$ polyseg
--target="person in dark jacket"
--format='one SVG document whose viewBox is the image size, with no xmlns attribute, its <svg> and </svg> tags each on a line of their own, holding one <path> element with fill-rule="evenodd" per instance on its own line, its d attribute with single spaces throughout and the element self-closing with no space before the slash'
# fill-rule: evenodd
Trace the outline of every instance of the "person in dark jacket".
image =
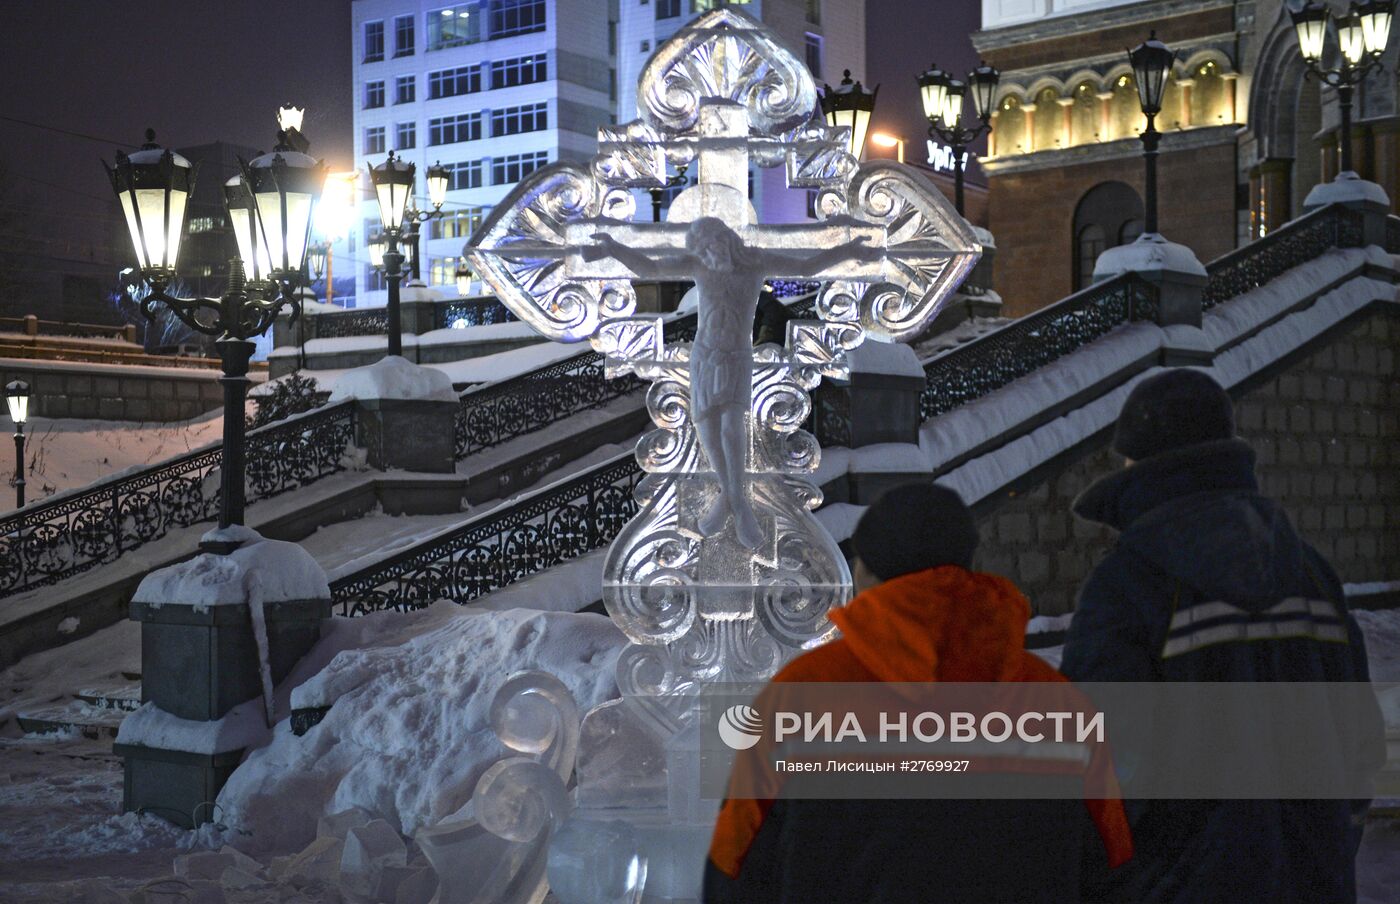
<svg viewBox="0 0 1400 904">
<path fill-rule="evenodd" d="M 1365 648 L 1336 574 L 1318 552 L 1302 540 L 1279 505 L 1259 494 L 1253 449 L 1235 436 L 1232 404 L 1226 392 L 1203 371 L 1175 368 L 1144 380 L 1131 391 L 1118 420 L 1112 448 L 1127 459 L 1126 467 L 1094 483 L 1074 503 L 1075 514 L 1119 530 L 1118 540 L 1084 584 L 1066 639 L 1061 670 L 1075 682 L 1369 681 Z M 1289 800 L 1127 801 L 1136 852 L 1131 863 L 1106 877 L 1095 893 L 1110 900 L 1141 902 L 1341 902 L 1355 900 L 1353 861 L 1366 802 Z M 1378 712 L 1375 731 L 1366 731 L 1367 744 L 1380 742 Z"/>
<path fill-rule="evenodd" d="M 1013 800 L 815 800 L 777 794 L 773 800 L 729 798 L 720 811 L 707 862 L 704 900 L 709 904 L 725 902 L 799 904 L 878 902 L 1070 902 L 1079 900 L 1079 863 L 1086 847 L 1095 846 L 1098 858 L 1116 865 L 1131 857 L 1132 843 L 1114 782 L 1113 795 L 1097 799 Z M 754 703 L 765 712 L 795 682 L 1054 682 L 1073 695 L 1064 677 L 1023 647 L 1030 604 L 1006 578 L 970 571 L 978 534 L 970 512 L 952 490 L 921 483 L 888 492 L 867 510 L 853 535 L 855 599 L 830 614 L 843 636 L 792 660 Z M 1111 762 L 1102 746 L 1093 748 L 1089 768 L 1113 782 Z M 760 747 L 741 752 L 734 769 L 762 769 Z"/>
</svg>

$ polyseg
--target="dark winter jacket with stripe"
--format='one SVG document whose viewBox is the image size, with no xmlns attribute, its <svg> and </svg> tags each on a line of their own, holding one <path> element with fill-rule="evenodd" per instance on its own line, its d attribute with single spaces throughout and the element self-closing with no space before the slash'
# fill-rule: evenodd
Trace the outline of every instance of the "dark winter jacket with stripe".
<svg viewBox="0 0 1400 904">
<path fill-rule="evenodd" d="M 1346 608 L 1340 580 L 1318 553 L 1301 539 L 1281 508 L 1258 492 L 1253 450 L 1241 440 L 1226 440 L 1185 447 L 1138 462 L 1092 485 L 1075 504 L 1076 514 L 1120 530 L 1118 541 L 1085 583 L 1066 641 L 1061 670 L 1074 681 L 1367 681 L 1369 676 L 1362 637 Z M 1104 882 L 1108 899 L 1149 902 L 1338 902 L 1355 900 L 1353 857 L 1359 834 L 1357 816 L 1365 804 L 1345 801 L 1128 801 L 1137 856 Z M 1366 734 L 1367 756 L 1383 757 L 1378 711 Z"/>
</svg>

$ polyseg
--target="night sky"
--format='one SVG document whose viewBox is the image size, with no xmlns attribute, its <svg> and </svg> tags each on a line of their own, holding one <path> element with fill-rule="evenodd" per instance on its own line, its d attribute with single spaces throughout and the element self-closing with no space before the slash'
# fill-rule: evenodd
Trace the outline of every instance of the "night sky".
<svg viewBox="0 0 1400 904">
<path fill-rule="evenodd" d="M 5 0 L 0 17 L 0 84 L 7 86 L 0 104 L 0 161 L 9 171 L 15 191 L 76 229 L 98 222 L 111 195 L 98 158 L 110 159 L 120 143 L 133 150 L 148 125 L 156 129 L 160 143 L 174 147 L 224 140 L 267 150 L 275 139 L 275 111 L 283 101 L 307 108 L 304 132 L 334 170 L 352 166 L 350 0 L 122 0 Z M 911 160 L 923 142 L 926 130 L 913 78 L 933 60 L 960 73 L 976 63 L 967 35 L 978 25 L 979 0 L 868 0 L 869 84 L 883 83 L 875 126 L 907 138 Z"/>
</svg>

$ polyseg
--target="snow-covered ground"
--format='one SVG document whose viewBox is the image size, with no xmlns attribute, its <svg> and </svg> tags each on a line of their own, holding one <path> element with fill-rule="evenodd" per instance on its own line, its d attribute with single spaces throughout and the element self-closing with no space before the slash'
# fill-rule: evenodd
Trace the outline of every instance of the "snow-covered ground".
<svg viewBox="0 0 1400 904">
<path fill-rule="evenodd" d="M 32 502 L 55 493 L 79 487 L 129 468 L 147 466 L 221 440 L 223 418 L 219 411 L 190 420 L 170 423 L 109 421 L 82 419 L 31 418 L 26 429 L 27 501 Z M 9 507 L 13 500 L 7 493 L 0 501 L 0 506 Z M 2 471 L 8 477 L 12 463 L 6 461 Z"/>
</svg>

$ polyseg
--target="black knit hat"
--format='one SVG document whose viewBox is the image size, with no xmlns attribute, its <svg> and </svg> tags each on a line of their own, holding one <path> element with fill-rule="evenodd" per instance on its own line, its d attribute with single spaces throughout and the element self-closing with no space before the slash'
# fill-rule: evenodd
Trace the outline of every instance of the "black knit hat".
<svg viewBox="0 0 1400 904">
<path fill-rule="evenodd" d="M 1233 406 L 1228 394 L 1214 379 L 1200 371 L 1187 368 L 1175 368 L 1141 381 L 1130 394 L 1117 421 L 1113 449 L 1131 460 L 1142 460 L 1166 451 L 1205 442 L 1228 439 L 1234 436 Z"/>
<path fill-rule="evenodd" d="M 913 572 L 945 565 L 956 565 L 969 569 L 980 538 L 971 512 L 955 491 L 929 483 L 911 483 L 887 492 L 868 508 L 858 523 L 851 541 L 854 552 L 871 572 L 882 581 Z"/>
</svg>

